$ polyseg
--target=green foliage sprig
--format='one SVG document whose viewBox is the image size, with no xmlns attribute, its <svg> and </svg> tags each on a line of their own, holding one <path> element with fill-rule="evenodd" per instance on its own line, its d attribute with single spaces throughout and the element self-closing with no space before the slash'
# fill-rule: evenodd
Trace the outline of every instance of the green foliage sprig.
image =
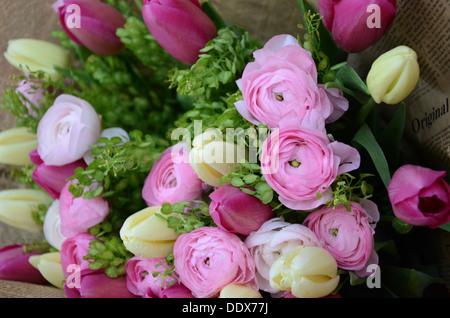
<svg viewBox="0 0 450 318">
<path fill-rule="evenodd" d="M 192 201 L 182 201 L 174 204 L 164 203 L 161 208 L 160 212 L 155 214 L 157 216 L 167 221 L 167 226 L 175 230 L 175 232 L 179 234 L 188 233 L 196 229 L 206 226 L 215 226 L 214 222 L 209 213 L 209 205 L 202 201 L 194 200 Z"/>
</svg>

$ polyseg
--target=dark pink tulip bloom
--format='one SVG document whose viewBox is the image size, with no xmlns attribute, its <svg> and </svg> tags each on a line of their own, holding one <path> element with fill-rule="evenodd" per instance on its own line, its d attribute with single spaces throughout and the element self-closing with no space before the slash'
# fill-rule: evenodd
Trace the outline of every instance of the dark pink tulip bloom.
<svg viewBox="0 0 450 318">
<path fill-rule="evenodd" d="M 124 45 L 116 34 L 117 29 L 123 27 L 126 21 L 125 17 L 116 9 L 104 3 L 95 0 L 58 0 L 54 3 L 53 7 L 58 14 L 62 27 L 72 41 L 91 50 L 93 52 L 103 56 L 114 55 L 120 53 L 124 47 Z M 79 25 L 76 24 L 77 20 L 77 14 L 79 14 Z"/>
<path fill-rule="evenodd" d="M 210 214 L 214 221 L 218 227 L 233 233 L 245 235 L 249 235 L 253 231 L 258 230 L 262 224 L 271 218 L 275 215 L 270 205 L 261 203 L 261 200 L 252 195 L 244 193 L 238 188 L 231 185 L 224 185 L 210 194 L 212 201 L 210 205 Z"/>
<path fill-rule="evenodd" d="M 82 159 L 72 163 L 61 166 L 50 166 L 44 164 L 35 150 L 30 153 L 30 158 L 32 162 L 39 165 L 33 170 L 32 177 L 36 183 L 40 185 L 46 192 L 50 194 L 53 199 L 58 199 L 60 196 L 62 190 L 67 183 L 67 179 L 73 176 L 75 170 L 79 167 L 86 168 L 86 163 Z"/>
<path fill-rule="evenodd" d="M 81 271 L 79 280 L 80 284 L 78 288 L 76 286 L 70 287 L 66 284 L 64 285 L 64 289 L 68 298 L 138 298 L 127 289 L 127 281 L 126 276 L 120 276 L 116 278 L 111 278 L 105 274 L 103 270 L 98 270 L 96 271 Z"/>
<path fill-rule="evenodd" d="M 163 48 L 176 59 L 186 64 L 191 65 L 195 64 L 198 58 L 199 52 L 207 43 L 217 35 L 217 29 L 212 21 L 201 9 L 198 1 L 190 0 L 144 0 L 144 4 L 142 14 L 150 33 Z"/>
<path fill-rule="evenodd" d="M 17 281 L 38 284 L 46 284 L 47 280 L 42 276 L 40 272 L 29 263 L 29 257 L 37 253 L 32 253 L 26 254 L 23 250 L 23 245 L 10 245 L 4 247 L 0 249 L 0 280 Z"/>
<path fill-rule="evenodd" d="M 319 0 L 318 4 L 320 13 L 323 17 L 323 22 L 326 29 L 332 33 L 334 41 L 344 50 L 353 53 L 358 53 L 375 44 L 388 32 L 392 25 L 396 15 L 396 4 L 397 0 L 371 0 L 367 1 L 355 0 Z"/>
<path fill-rule="evenodd" d="M 388 192 L 394 213 L 399 219 L 408 224 L 419 226 L 427 226 L 431 228 L 436 228 L 446 223 L 450 222 L 450 185 L 445 181 L 446 171 L 435 171 L 424 167 L 412 165 L 405 165 L 396 170 L 388 186 Z"/>
</svg>

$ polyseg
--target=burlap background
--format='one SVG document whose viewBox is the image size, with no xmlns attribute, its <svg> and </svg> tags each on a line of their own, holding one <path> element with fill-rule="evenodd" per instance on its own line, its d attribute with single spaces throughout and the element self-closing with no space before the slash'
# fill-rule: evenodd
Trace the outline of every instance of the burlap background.
<svg viewBox="0 0 450 318">
<path fill-rule="evenodd" d="M 227 20 L 248 30 L 251 35 L 260 38 L 264 41 L 277 34 L 286 33 L 296 35 L 299 31 L 297 25 L 302 22 L 296 0 L 211 0 L 218 12 Z M 50 35 L 51 31 L 58 28 L 57 18 L 50 5 L 56 0 L 0 0 L 0 52 L 4 52 L 7 47 L 8 40 L 18 38 L 33 38 L 56 42 Z M 64 293 L 56 288 L 36 286 L 25 284 L 0 281 L 0 298 L 9 297 L 64 297 Z M 29 242 L 43 236 L 38 234 L 33 234 L 13 228 L 0 222 L 0 248 L 7 245 Z M 437 243 L 443 247 L 439 249 L 441 264 L 447 273 L 450 262 L 450 254 L 448 250 L 450 239 L 448 235 Z M 7 63 L 2 54 L 0 54 L 0 92 L 7 87 L 8 78 L 12 71 L 11 66 Z M 20 186 L 9 178 L 9 168 L 4 166 L 0 165 L 0 190 L 14 188 Z M 0 131 L 14 127 L 14 118 L 5 113 L 0 111 Z"/>
</svg>

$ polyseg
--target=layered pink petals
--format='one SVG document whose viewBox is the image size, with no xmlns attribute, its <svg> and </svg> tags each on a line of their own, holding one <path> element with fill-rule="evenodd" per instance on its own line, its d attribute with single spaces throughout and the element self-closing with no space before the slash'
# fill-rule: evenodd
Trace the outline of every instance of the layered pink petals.
<svg viewBox="0 0 450 318">
<path fill-rule="evenodd" d="M 325 121 L 331 116 L 335 108 L 329 97 L 327 90 L 318 85 L 316 65 L 309 52 L 302 48 L 296 39 L 290 35 L 278 35 L 269 40 L 263 48 L 254 52 L 255 61 L 247 64 L 242 76 L 237 83 L 243 95 L 243 100 L 236 102 L 235 107 L 244 118 L 254 124 L 262 123 L 271 128 L 278 127 L 279 121 L 289 113 L 293 114 L 300 123 L 313 110 L 317 111 Z M 340 104 L 336 107 L 345 111 L 348 107 L 348 101 L 347 106 Z M 332 90 L 331 95 L 337 95 Z"/>
<path fill-rule="evenodd" d="M 331 143 L 323 130 L 300 128 L 295 128 L 295 120 L 288 116 L 286 121 L 280 123 L 281 129 L 273 131 L 264 143 L 261 155 L 261 167 L 266 181 L 279 196 L 279 201 L 289 208 L 299 210 L 310 210 L 318 207 L 331 198 L 326 192 L 338 175 L 358 168 L 360 163 L 360 155 L 356 149 L 345 144 L 335 141 Z M 317 193 L 323 194 L 322 198 L 317 198 Z"/>
<path fill-rule="evenodd" d="M 280 218 L 274 218 L 264 223 L 257 231 L 253 232 L 246 238 L 245 243 L 255 261 L 256 267 L 256 276 L 258 283 L 260 289 L 270 293 L 280 292 L 272 288 L 269 281 L 270 275 L 269 276 L 270 268 L 278 257 L 289 251 L 292 247 L 300 245 L 305 246 L 321 246 L 319 240 L 313 231 L 301 224 L 293 224 L 286 222 Z"/>
<path fill-rule="evenodd" d="M 25 80 L 18 83 L 18 87 L 16 89 L 16 93 L 22 94 L 22 96 L 18 95 L 23 104 L 27 107 L 29 115 L 35 118 L 37 118 L 36 108 L 38 110 L 41 106 L 41 102 L 44 96 L 45 92 L 41 85 L 38 81 Z"/>
<path fill-rule="evenodd" d="M 343 49 L 352 53 L 358 53 L 375 44 L 388 32 L 392 25 L 396 15 L 396 0 L 372 0 L 368 1 L 352 0 L 318 0 L 320 14 L 323 16 L 323 22 L 326 29 L 332 33 L 334 41 Z"/>
<path fill-rule="evenodd" d="M 379 213 L 376 204 L 369 200 L 365 200 L 360 204 L 353 202 L 350 203 L 351 210 L 350 212 L 342 205 L 334 208 L 326 206 L 309 214 L 303 223 L 304 225 L 309 227 L 318 237 L 322 245 L 335 259 L 339 267 L 343 269 L 357 271 L 363 269 L 367 264 L 374 251 L 374 229 L 379 219 Z"/>
<path fill-rule="evenodd" d="M 198 1 L 182 0 L 145 0 L 142 13 L 145 22 L 150 32 L 159 44 L 176 59 L 186 64 L 193 65 L 197 60 L 201 49 L 205 47 L 206 43 L 212 39 L 217 35 L 217 30 L 213 22 L 201 9 Z"/>
<path fill-rule="evenodd" d="M 192 291 L 193 296 L 197 298 L 208 298 L 217 297 L 223 287 L 229 284 L 243 284 L 248 286 L 257 290 L 258 288 L 255 278 L 255 264 L 247 248 L 237 235 L 228 232 L 218 228 L 212 227 L 202 227 L 191 232 L 183 234 L 177 239 L 174 248 L 175 267 L 181 282 Z"/>
<path fill-rule="evenodd" d="M 91 145 L 95 144 L 101 133 L 101 125 L 99 117 L 94 108 L 87 102 L 74 96 L 64 94 L 59 96 L 55 99 L 54 103 L 48 110 L 40 121 L 37 130 L 38 146 L 37 150 L 39 155 L 45 164 L 51 166 L 61 166 L 72 163 L 81 159 L 88 150 Z"/>
<path fill-rule="evenodd" d="M 189 163 L 189 152 L 186 144 L 179 144 L 166 149 L 163 153 L 161 157 L 153 166 L 151 171 L 145 181 L 142 193 L 143 198 L 149 206 L 161 205 L 164 203 L 175 203 L 185 201 L 200 200 L 203 190 L 203 184 Z"/>
<path fill-rule="evenodd" d="M 26 254 L 23 249 L 23 245 L 10 245 L 4 247 L 0 249 L 0 280 L 18 281 L 23 282 L 38 284 L 43 284 L 47 283 L 47 281 L 36 268 L 32 266 L 29 262 L 29 257 L 37 253 L 30 253 Z"/>
<path fill-rule="evenodd" d="M 84 169 L 86 168 L 86 164 L 83 160 L 79 160 L 75 162 L 61 166 L 48 166 L 40 160 L 39 156 L 36 150 L 29 154 L 33 163 L 37 164 L 36 168 L 33 170 L 32 177 L 36 183 L 40 185 L 45 191 L 51 195 L 53 199 L 58 199 L 60 195 L 62 190 L 67 183 L 67 179 L 73 176 L 76 169 L 80 167 Z"/>
<path fill-rule="evenodd" d="M 82 233 L 66 239 L 62 244 L 60 254 L 61 252 L 61 263 L 65 277 L 69 277 L 74 271 L 70 265 L 77 265 L 80 272 L 87 271 L 87 272 L 91 271 L 89 268 L 89 261 L 83 258 L 88 254 L 90 248 L 89 244 L 93 241 L 98 239 L 96 237 L 88 233 Z"/>
<path fill-rule="evenodd" d="M 105 56 L 110 55 L 114 55 L 120 53 L 124 47 L 124 45 L 116 34 L 117 28 L 121 28 L 125 25 L 126 20 L 121 13 L 114 8 L 100 1 L 82 0 L 58 0 L 53 7 L 57 11 L 62 26 L 65 31 L 71 40 L 78 44 L 86 47 L 97 54 Z M 69 22 L 73 23 L 77 19 L 73 16 L 78 12 L 73 10 L 74 6 L 78 6 L 79 10 L 79 26 L 68 25 Z"/>
<path fill-rule="evenodd" d="M 179 283 L 178 279 L 175 275 L 164 280 L 160 277 L 154 277 L 152 272 L 164 272 L 167 266 L 165 258 L 149 258 L 133 257 L 126 262 L 127 289 L 133 294 L 145 298 L 191 298 L 193 297 L 189 289 Z"/>
<path fill-rule="evenodd" d="M 59 201 L 59 208 L 61 223 L 61 233 L 66 237 L 70 237 L 86 231 L 90 228 L 102 222 L 109 214 L 109 203 L 100 196 L 89 199 L 85 199 L 83 196 L 76 198 L 73 195 L 69 190 L 69 188 L 71 181 L 67 182 L 62 190 Z"/>
<path fill-rule="evenodd" d="M 218 227 L 228 231 L 246 236 L 252 232 L 258 230 L 263 223 L 273 217 L 274 213 L 270 205 L 261 203 L 261 200 L 252 195 L 242 192 L 242 190 L 231 185 L 224 185 L 210 194 L 211 201 L 209 210 L 211 216 Z"/>
<path fill-rule="evenodd" d="M 446 171 L 437 171 L 424 167 L 413 165 L 404 165 L 395 172 L 388 186 L 388 192 L 394 213 L 401 220 L 408 224 L 419 226 L 427 226 L 431 228 L 436 228 L 446 223 L 450 222 L 450 185 L 445 181 Z"/>
</svg>

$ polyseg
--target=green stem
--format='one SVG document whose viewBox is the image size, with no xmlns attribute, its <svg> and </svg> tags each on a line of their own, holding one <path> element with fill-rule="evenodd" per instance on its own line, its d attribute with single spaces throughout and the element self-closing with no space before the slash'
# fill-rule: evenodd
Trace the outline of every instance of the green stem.
<svg viewBox="0 0 450 318">
<path fill-rule="evenodd" d="M 371 96 L 361 107 L 359 111 L 356 116 L 356 120 L 358 128 L 360 126 L 361 126 L 377 104 Z"/>
<path fill-rule="evenodd" d="M 201 6 L 204 13 L 209 16 L 215 25 L 217 29 L 218 30 L 219 30 L 228 26 L 227 25 L 223 18 L 218 13 L 210 2 L 211 1 L 207 0 Z"/>
</svg>

